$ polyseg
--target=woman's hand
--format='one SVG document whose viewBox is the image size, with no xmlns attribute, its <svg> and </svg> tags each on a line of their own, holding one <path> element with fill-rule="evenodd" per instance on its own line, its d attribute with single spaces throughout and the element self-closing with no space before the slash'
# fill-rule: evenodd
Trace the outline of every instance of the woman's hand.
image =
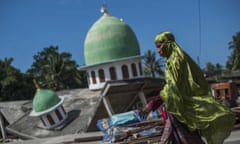
<svg viewBox="0 0 240 144">
<path fill-rule="evenodd" d="M 152 110 L 146 106 L 143 108 L 142 109 L 139 113 L 139 115 L 142 119 L 146 119 L 146 118 L 150 112 Z"/>
</svg>

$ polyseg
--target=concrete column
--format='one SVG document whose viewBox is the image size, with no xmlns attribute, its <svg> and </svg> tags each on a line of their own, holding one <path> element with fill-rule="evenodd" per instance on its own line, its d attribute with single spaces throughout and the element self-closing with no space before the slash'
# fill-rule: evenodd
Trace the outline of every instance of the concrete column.
<svg viewBox="0 0 240 144">
<path fill-rule="evenodd" d="M 107 96 L 104 96 L 103 98 L 103 102 L 109 116 L 112 116 L 114 113 L 113 109 Z"/>
<path fill-rule="evenodd" d="M 146 105 L 147 103 L 147 101 L 143 91 L 140 91 L 138 94 L 139 97 L 143 105 Z"/>
</svg>

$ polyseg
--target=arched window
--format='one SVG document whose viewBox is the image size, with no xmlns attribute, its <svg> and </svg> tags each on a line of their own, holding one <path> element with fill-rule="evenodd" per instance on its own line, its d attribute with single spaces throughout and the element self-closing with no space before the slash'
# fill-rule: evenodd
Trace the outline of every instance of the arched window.
<svg viewBox="0 0 240 144">
<path fill-rule="evenodd" d="M 93 84 L 96 84 L 96 76 L 94 71 L 91 71 L 91 76 Z"/>
<path fill-rule="evenodd" d="M 66 111 L 64 109 L 62 105 L 61 107 L 62 112 L 63 110 L 64 115 L 66 115 Z"/>
<path fill-rule="evenodd" d="M 123 80 L 124 79 L 128 79 L 129 77 L 128 67 L 125 65 L 123 65 L 121 69 L 122 69 Z"/>
<path fill-rule="evenodd" d="M 91 73 L 87 72 L 87 80 L 89 84 L 91 83 L 90 80 L 90 74 Z"/>
<path fill-rule="evenodd" d="M 136 77 L 137 75 L 137 71 L 136 66 L 133 62 L 131 65 L 132 71 L 133 76 Z"/>
<path fill-rule="evenodd" d="M 60 121 L 61 120 L 63 119 L 63 118 L 61 114 L 57 108 L 55 111 L 55 113 Z"/>
<path fill-rule="evenodd" d="M 117 80 L 115 67 L 110 67 L 109 69 L 110 75 L 110 79 L 113 80 Z"/>
<path fill-rule="evenodd" d="M 141 62 L 139 62 L 139 65 L 140 75 L 143 75 L 142 66 Z"/>
<path fill-rule="evenodd" d="M 98 71 L 100 82 L 105 82 L 105 78 L 104 71 L 105 70 L 101 69 Z"/>
<path fill-rule="evenodd" d="M 47 114 L 47 118 L 50 124 L 52 125 L 56 124 L 55 123 L 52 117 L 50 116 L 52 115 Z"/>
<path fill-rule="evenodd" d="M 46 124 L 42 117 L 40 117 L 40 119 L 42 122 L 45 127 L 46 125 Z"/>
</svg>

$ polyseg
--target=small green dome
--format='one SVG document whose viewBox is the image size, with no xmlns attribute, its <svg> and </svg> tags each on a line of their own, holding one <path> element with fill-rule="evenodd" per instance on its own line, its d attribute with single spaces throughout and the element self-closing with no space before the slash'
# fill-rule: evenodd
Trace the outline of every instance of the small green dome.
<svg viewBox="0 0 240 144">
<path fill-rule="evenodd" d="M 85 61 L 86 65 L 90 65 L 105 62 L 111 60 L 140 55 L 140 50 L 138 42 L 134 32 L 132 30 L 128 25 L 119 19 L 115 17 L 108 15 L 104 15 L 92 25 L 87 34 L 84 45 L 84 51 Z"/>
<path fill-rule="evenodd" d="M 35 112 L 41 112 L 47 110 L 52 107 L 56 105 L 60 102 L 60 98 L 58 97 L 56 93 L 51 90 L 43 90 L 41 89 L 37 91 L 34 97 L 33 102 L 33 108 Z"/>
</svg>

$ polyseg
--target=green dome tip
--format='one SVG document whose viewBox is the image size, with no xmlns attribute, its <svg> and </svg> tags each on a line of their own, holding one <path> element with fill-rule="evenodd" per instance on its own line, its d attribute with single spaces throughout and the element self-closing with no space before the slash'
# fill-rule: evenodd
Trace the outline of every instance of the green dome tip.
<svg viewBox="0 0 240 144">
<path fill-rule="evenodd" d="M 85 61 L 86 65 L 90 65 L 123 58 L 140 55 L 140 50 L 138 41 L 136 36 L 132 29 L 125 23 L 122 20 L 110 15 L 105 15 L 95 22 L 89 30 L 86 36 L 84 44 L 84 53 Z"/>
<path fill-rule="evenodd" d="M 36 93 L 33 100 L 33 108 L 35 112 L 41 112 L 47 110 L 56 105 L 60 102 L 61 99 L 60 99 L 54 91 L 50 90 L 38 89 L 36 92 Z"/>
</svg>

